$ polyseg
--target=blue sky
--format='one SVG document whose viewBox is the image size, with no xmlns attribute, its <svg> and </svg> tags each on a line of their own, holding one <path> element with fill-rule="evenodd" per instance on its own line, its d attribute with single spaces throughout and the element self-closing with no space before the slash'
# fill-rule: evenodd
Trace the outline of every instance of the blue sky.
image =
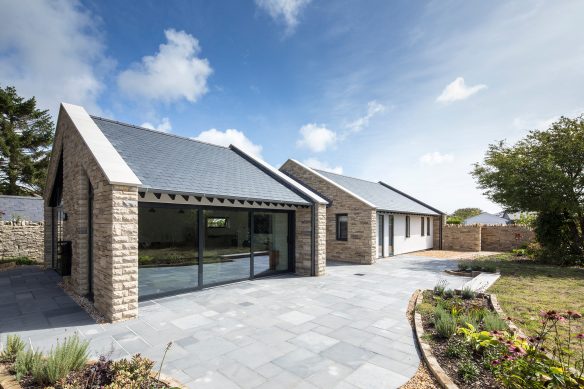
<svg viewBox="0 0 584 389">
<path fill-rule="evenodd" d="M 0 0 L 3 22 L 0 26 L 0 85 L 14 85 L 23 96 L 37 95 L 40 106 L 56 112 L 60 101 L 83 105 L 90 113 L 220 144 L 235 143 L 276 166 L 293 157 L 310 165 L 372 180 L 383 180 L 447 212 L 464 206 L 477 206 L 492 212 L 500 208 L 483 197 L 469 173 L 473 162 L 480 161 L 489 143 L 504 139 L 513 142 L 525 135 L 529 129 L 544 128 L 561 115 L 574 116 L 584 113 L 584 33 L 581 27 L 584 1 L 415 1 L 275 0 L 221 1 L 18 1 Z"/>
</svg>

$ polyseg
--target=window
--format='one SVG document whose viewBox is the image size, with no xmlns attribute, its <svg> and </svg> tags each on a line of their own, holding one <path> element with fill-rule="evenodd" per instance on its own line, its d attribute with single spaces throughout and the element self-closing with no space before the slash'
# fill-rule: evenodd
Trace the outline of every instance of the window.
<svg viewBox="0 0 584 389">
<path fill-rule="evenodd" d="M 410 237 L 410 216 L 406 216 L 405 225 L 405 234 L 406 238 Z"/>
<path fill-rule="evenodd" d="M 337 214 L 336 217 L 336 239 L 344 241 L 348 240 L 348 215 L 346 214 Z"/>
<path fill-rule="evenodd" d="M 431 235 L 430 230 L 431 232 L 431 220 L 429 216 L 427 219 L 427 235 L 429 236 Z"/>
<path fill-rule="evenodd" d="M 227 228 L 228 226 L 228 218 L 224 217 L 207 217 L 207 227 L 210 228 Z"/>
<path fill-rule="evenodd" d="M 425 234 L 425 218 L 423 217 L 421 217 L 421 236 L 424 236 Z"/>
</svg>

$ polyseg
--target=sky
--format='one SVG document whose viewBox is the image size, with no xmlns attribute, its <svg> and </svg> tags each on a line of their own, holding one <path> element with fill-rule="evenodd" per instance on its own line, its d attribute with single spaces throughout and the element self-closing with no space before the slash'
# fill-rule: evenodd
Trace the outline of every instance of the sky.
<svg viewBox="0 0 584 389">
<path fill-rule="evenodd" d="M 490 1 L 282 0 L 192 1 L 0 0 L 0 86 L 15 86 L 22 97 L 37 97 L 38 105 L 56 115 L 61 101 L 81 105 L 92 114 L 222 145 L 236 145 L 278 167 L 290 157 L 316 168 L 390 184 L 448 213 L 460 207 L 478 207 L 492 213 L 501 208 L 484 197 L 470 174 L 473 164 L 482 160 L 489 144 L 502 140 L 512 143 L 525 136 L 529 130 L 544 129 L 561 116 L 574 117 L 584 113 L 584 1 Z"/>
</svg>

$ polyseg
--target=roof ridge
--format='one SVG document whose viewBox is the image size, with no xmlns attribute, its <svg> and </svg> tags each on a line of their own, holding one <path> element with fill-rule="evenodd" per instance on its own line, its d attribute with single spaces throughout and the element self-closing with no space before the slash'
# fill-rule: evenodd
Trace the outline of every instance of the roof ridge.
<svg viewBox="0 0 584 389">
<path fill-rule="evenodd" d="M 102 117 L 95 115 L 90 115 L 91 118 L 105 121 L 141 130 L 163 135 L 194 142 L 211 146 L 219 147 L 220 148 L 230 150 L 230 148 L 226 146 L 219 145 L 203 141 L 184 136 L 169 133 L 147 128 L 140 126 L 111 119 Z"/>
<path fill-rule="evenodd" d="M 372 181 L 357 177 L 351 176 L 346 175 L 332 172 L 320 169 L 311 168 L 321 173 L 333 174 L 334 175 L 347 178 L 354 179 L 370 183 L 375 184 L 379 184 L 378 182 Z"/>
</svg>

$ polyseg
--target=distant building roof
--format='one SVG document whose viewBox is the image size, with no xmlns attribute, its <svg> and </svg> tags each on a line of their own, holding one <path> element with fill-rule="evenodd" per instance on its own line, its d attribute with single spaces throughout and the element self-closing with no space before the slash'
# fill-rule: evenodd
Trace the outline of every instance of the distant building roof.
<svg viewBox="0 0 584 389">
<path fill-rule="evenodd" d="M 227 197 L 299 204 L 311 204 L 304 197 L 266 172 L 264 167 L 253 163 L 232 148 L 214 145 L 171 134 L 164 133 L 93 116 L 92 119 L 142 183 L 142 187 L 151 190 L 208 196 Z"/>
<path fill-rule="evenodd" d="M 320 174 L 330 180 L 343 187 L 349 191 L 366 200 L 380 210 L 395 212 L 429 215 L 440 215 L 439 211 L 406 194 L 379 182 L 374 182 L 346 176 L 317 169 L 312 169 Z"/>
<path fill-rule="evenodd" d="M 485 212 L 481 213 L 481 214 L 474 216 L 468 218 L 463 221 L 462 224 L 469 225 L 477 224 L 496 225 L 504 225 L 512 223 L 510 220 L 496 215 Z"/>
<path fill-rule="evenodd" d="M 44 220 L 44 203 L 41 197 L 18 196 L 0 195 L 0 211 L 3 212 L 2 220 L 10 220 L 18 217 L 23 220 L 35 222 L 39 222 Z"/>
</svg>

